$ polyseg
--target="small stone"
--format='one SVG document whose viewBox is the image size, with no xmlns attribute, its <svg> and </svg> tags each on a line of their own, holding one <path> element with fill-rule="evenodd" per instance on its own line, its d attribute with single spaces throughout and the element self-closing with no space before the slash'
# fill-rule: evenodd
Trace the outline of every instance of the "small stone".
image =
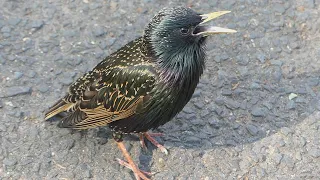
<svg viewBox="0 0 320 180">
<path fill-rule="evenodd" d="M 73 81 L 74 80 L 70 77 L 64 77 L 60 79 L 60 80 L 62 84 L 67 86 L 71 84 Z"/>
<path fill-rule="evenodd" d="M 284 13 L 286 9 L 285 8 L 283 4 L 276 3 L 275 5 L 274 3 L 272 10 L 275 12 L 282 14 Z"/>
<path fill-rule="evenodd" d="M 288 110 L 294 110 L 296 107 L 296 105 L 294 101 L 293 100 L 289 100 L 289 101 L 286 107 Z"/>
<path fill-rule="evenodd" d="M 280 67 L 278 69 L 277 67 L 273 73 L 272 73 L 274 80 L 276 80 L 278 83 L 282 78 L 282 71 Z"/>
<path fill-rule="evenodd" d="M 312 77 L 308 79 L 308 85 L 312 87 L 317 86 L 319 83 L 319 77 Z"/>
<path fill-rule="evenodd" d="M 188 113 L 186 114 L 190 114 L 194 112 L 191 107 L 188 106 L 188 107 L 183 108 L 183 112 Z"/>
<path fill-rule="evenodd" d="M 251 89 L 260 89 L 261 87 L 261 85 L 255 82 L 252 82 L 250 86 Z"/>
<path fill-rule="evenodd" d="M 42 84 L 37 87 L 37 88 L 40 92 L 44 93 L 48 91 L 49 89 L 48 85 Z"/>
<path fill-rule="evenodd" d="M 283 62 L 279 60 L 270 60 L 270 62 L 272 65 L 281 66 L 283 65 Z"/>
<path fill-rule="evenodd" d="M 226 107 L 228 107 L 230 109 L 236 109 L 240 107 L 240 104 L 238 102 L 228 99 L 230 100 L 226 100 L 225 103 Z"/>
<path fill-rule="evenodd" d="M 1 124 L 0 125 L 0 132 L 3 131 L 1 132 L 6 132 L 7 129 L 5 125 Z"/>
<path fill-rule="evenodd" d="M 201 95 L 201 90 L 200 89 L 196 89 L 192 96 L 194 98 L 202 96 Z"/>
<path fill-rule="evenodd" d="M 281 129 L 281 133 L 287 136 L 293 133 L 293 132 L 290 128 L 286 127 L 284 127 Z"/>
<path fill-rule="evenodd" d="M 19 18 L 12 18 L 8 20 L 8 22 L 10 25 L 15 26 L 21 22 L 21 19 Z"/>
<path fill-rule="evenodd" d="M 263 109 L 262 108 L 254 107 L 251 112 L 252 115 L 256 117 L 265 117 L 266 115 Z"/>
<path fill-rule="evenodd" d="M 240 75 L 244 77 L 248 75 L 248 71 L 247 67 L 242 66 L 238 68 L 238 70 L 240 74 Z"/>
<path fill-rule="evenodd" d="M 257 58 L 261 63 L 265 63 L 266 59 L 266 58 L 265 54 L 261 53 L 260 53 L 256 55 Z"/>
<path fill-rule="evenodd" d="M 99 47 L 103 50 L 106 49 L 107 45 L 105 41 L 101 41 L 98 43 Z"/>
<path fill-rule="evenodd" d="M 224 99 L 220 98 L 216 98 L 215 101 L 216 104 L 219 105 L 223 105 L 224 103 Z"/>
<path fill-rule="evenodd" d="M 21 72 L 14 72 L 14 79 L 17 80 L 21 78 L 24 74 Z"/>
<path fill-rule="evenodd" d="M 106 32 L 103 27 L 99 26 L 95 26 L 97 27 L 94 27 L 92 33 L 93 31 L 93 35 L 97 37 L 102 36 L 106 33 Z"/>
<path fill-rule="evenodd" d="M 284 155 L 284 156 L 281 161 L 281 163 L 292 169 L 293 167 L 294 169 L 294 164 L 295 164 L 293 159 L 289 156 L 288 155 Z"/>
<path fill-rule="evenodd" d="M 63 36 L 71 38 L 71 37 L 75 37 L 77 34 L 77 32 L 73 30 L 67 30 L 63 32 Z"/>
<path fill-rule="evenodd" d="M 75 144 L 75 140 L 71 139 L 67 139 L 69 140 L 65 140 L 61 142 L 61 145 L 63 149 L 65 149 L 69 150 L 73 148 Z"/>
<path fill-rule="evenodd" d="M 7 166 L 12 166 L 16 164 L 18 162 L 14 159 L 10 158 L 6 158 L 3 160 L 3 164 Z"/>
<path fill-rule="evenodd" d="M 1 28 L 1 32 L 4 33 L 10 33 L 11 32 L 11 28 L 7 26 L 3 26 L 5 27 Z"/>
<path fill-rule="evenodd" d="M 117 38 L 113 38 L 111 37 L 107 39 L 107 45 L 110 46 L 111 46 L 115 43 L 116 39 Z"/>
<path fill-rule="evenodd" d="M 315 93 L 310 86 L 306 86 L 306 90 L 308 93 L 309 94 L 313 97 L 316 97 L 316 94 Z"/>
<path fill-rule="evenodd" d="M 41 20 L 36 20 L 32 22 L 31 27 L 36 29 L 40 29 L 44 24 L 45 23 Z"/>
<path fill-rule="evenodd" d="M 308 153 L 309 155 L 315 158 L 316 158 L 320 157 L 320 150 L 315 148 L 313 148 L 309 150 Z"/>
<path fill-rule="evenodd" d="M 195 107 L 199 109 L 203 109 L 205 105 L 203 104 L 205 103 L 200 102 L 196 102 L 195 104 L 194 102 Z"/>
<path fill-rule="evenodd" d="M 204 118 L 208 117 L 209 114 L 210 116 L 210 112 L 207 110 L 203 110 L 200 115 L 203 119 Z"/>
<path fill-rule="evenodd" d="M 272 157 L 273 161 L 277 164 L 275 165 L 279 165 L 280 164 L 283 157 L 283 155 L 278 153 L 274 154 L 273 155 Z"/>
<path fill-rule="evenodd" d="M 249 62 L 249 58 L 246 56 L 238 56 L 237 58 L 236 56 L 237 63 L 242 66 L 244 66 L 248 64 Z"/>
<path fill-rule="evenodd" d="M 31 87 L 25 86 L 12 86 L 14 87 L 10 87 L 6 88 L 4 93 L 2 94 L 0 94 L 0 97 L 10 97 L 18 95 L 28 94 L 31 93 Z"/>
<path fill-rule="evenodd" d="M 225 96 L 231 96 L 232 95 L 232 91 L 228 89 L 222 89 L 221 94 Z"/>
<path fill-rule="evenodd" d="M 25 74 L 25 75 L 30 78 L 34 78 L 36 76 L 36 72 L 32 70 L 28 72 Z"/>
<path fill-rule="evenodd" d="M 249 133 L 253 136 L 257 135 L 259 131 L 256 126 L 250 124 L 249 123 L 246 127 Z"/>
</svg>

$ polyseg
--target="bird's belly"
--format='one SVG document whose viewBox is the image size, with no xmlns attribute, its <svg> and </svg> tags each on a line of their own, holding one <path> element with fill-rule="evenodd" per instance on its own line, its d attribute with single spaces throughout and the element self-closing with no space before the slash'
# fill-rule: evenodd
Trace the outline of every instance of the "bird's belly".
<svg viewBox="0 0 320 180">
<path fill-rule="evenodd" d="M 170 96 L 162 96 L 161 100 L 157 100 L 153 99 L 154 102 L 150 104 L 150 107 L 147 107 L 143 113 L 133 115 L 133 116 L 110 123 L 109 126 L 112 130 L 119 132 L 126 133 L 134 133 L 145 132 L 151 129 L 154 129 L 170 121 L 175 115 L 179 113 L 191 98 L 193 91 L 186 94 L 179 93 L 174 98 L 170 98 Z"/>
</svg>

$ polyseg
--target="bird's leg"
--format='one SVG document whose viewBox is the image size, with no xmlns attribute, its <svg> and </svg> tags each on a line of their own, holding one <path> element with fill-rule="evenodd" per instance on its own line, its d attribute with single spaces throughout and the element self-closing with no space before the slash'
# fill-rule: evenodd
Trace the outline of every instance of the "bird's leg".
<svg viewBox="0 0 320 180">
<path fill-rule="evenodd" d="M 144 180 L 148 180 L 150 179 L 146 177 L 145 173 L 146 175 L 147 173 L 145 172 L 140 170 L 133 161 L 130 155 L 124 145 L 123 142 L 122 138 L 123 134 L 118 132 L 114 132 L 113 135 L 113 137 L 122 153 L 126 159 L 128 161 L 126 162 L 122 160 L 118 159 L 119 164 L 123 165 L 128 168 L 132 170 L 134 174 L 136 179 L 138 180 L 142 179 Z M 145 174 L 143 174 L 144 172 Z"/>
<path fill-rule="evenodd" d="M 140 141 L 143 147 L 145 147 L 145 144 L 143 140 L 143 136 L 144 136 L 154 145 L 162 151 L 160 152 L 162 152 L 167 155 L 168 155 L 168 153 L 167 149 L 156 141 L 152 136 L 160 136 L 164 135 L 161 133 L 153 133 L 143 132 L 145 133 L 141 133 L 139 137 L 140 137 Z"/>
<path fill-rule="evenodd" d="M 143 133 L 140 133 L 139 135 L 140 143 L 143 149 L 146 150 L 147 150 L 147 148 L 145 144 L 144 137 Z"/>
<path fill-rule="evenodd" d="M 133 161 L 131 157 L 125 147 L 122 141 L 118 142 L 117 143 L 118 147 L 122 152 L 124 156 L 127 160 L 127 163 L 123 163 L 123 161 L 120 161 L 119 163 L 132 170 L 134 174 L 136 179 L 138 180 L 142 179 L 144 180 L 148 180 L 150 179 L 146 177 L 143 173 L 144 172 L 141 172 Z"/>
</svg>

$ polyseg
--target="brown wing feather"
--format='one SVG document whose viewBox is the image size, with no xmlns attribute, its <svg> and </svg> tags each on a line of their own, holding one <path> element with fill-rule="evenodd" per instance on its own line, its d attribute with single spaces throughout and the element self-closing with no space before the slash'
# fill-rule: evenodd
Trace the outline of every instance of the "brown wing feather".
<svg viewBox="0 0 320 180">
<path fill-rule="evenodd" d="M 93 82 L 94 86 L 89 86 L 82 94 L 81 99 L 77 101 L 75 111 L 68 116 L 62 119 L 59 124 L 59 127 L 62 127 L 78 129 L 86 129 L 101 126 L 105 126 L 110 123 L 116 121 L 127 118 L 135 114 L 137 110 L 140 110 L 146 100 L 151 97 L 147 94 L 153 89 L 155 80 L 154 74 L 147 70 L 139 71 L 139 69 L 135 69 L 131 72 L 129 68 L 127 69 L 115 69 L 108 74 L 108 76 L 99 78 Z M 114 73 L 117 73 L 118 77 L 114 78 Z"/>
<path fill-rule="evenodd" d="M 56 115 L 62 112 L 67 111 L 68 111 L 75 106 L 75 103 L 71 102 L 68 102 L 67 100 L 68 94 L 66 97 L 61 99 L 50 108 L 49 108 L 48 112 L 46 112 L 45 116 L 45 120 L 47 120 Z"/>
</svg>

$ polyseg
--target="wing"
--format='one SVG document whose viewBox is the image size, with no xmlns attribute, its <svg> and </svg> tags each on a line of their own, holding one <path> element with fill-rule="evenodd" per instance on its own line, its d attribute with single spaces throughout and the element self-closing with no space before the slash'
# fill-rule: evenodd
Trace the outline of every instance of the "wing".
<svg viewBox="0 0 320 180">
<path fill-rule="evenodd" d="M 100 75 L 95 75 L 96 79 L 82 92 L 79 99 L 73 98 L 71 94 L 64 99 L 65 105 L 61 106 L 73 111 L 70 115 L 62 119 L 59 124 L 60 127 L 64 127 L 78 129 L 84 129 L 93 128 L 99 126 L 104 126 L 112 122 L 127 118 L 137 113 L 143 112 L 144 103 L 150 98 L 149 94 L 155 85 L 156 79 L 156 75 L 151 64 L 145 64 L 143 65 L 139 65 L 127 67 L 123 67 L 119 66 L 114 68 L 110 68 L 104 72 L 100 70 L 94 71 L 91 73 Z M 76 94 L 77 91 L 69 92 Z"/>
</svg>

